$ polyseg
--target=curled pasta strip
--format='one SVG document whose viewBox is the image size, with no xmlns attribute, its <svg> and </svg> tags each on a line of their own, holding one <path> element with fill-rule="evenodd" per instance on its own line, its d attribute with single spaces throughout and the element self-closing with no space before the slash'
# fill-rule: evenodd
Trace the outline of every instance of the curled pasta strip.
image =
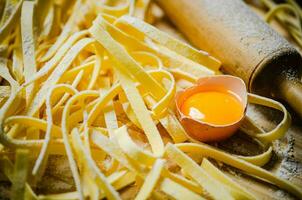
<svg viewBox="0 0 302 200">
<path fill-rule="evenodd" d="M 297 44 L 301 47 L 302 46 L 302 42 L 301 38 L 302 34 L 302 28 L 301 24 L 302 18 L 302 12 L 300 6 L 294 1 L 290 0 L 281 4 L 277 4 L 272 1 L 268 0 L 262 0 L 263 4 L 269 9 L 265 17 L 265 21 L 270 22 L 273 18 L 277 18 L 279 22 L 280 22 L 293 38 Z"/>
<path fill-rule="evenodd" d="M 37 73 L 35 73 L 33 78 L 32 78 L 23 85 L 25 86 L 35 81 L 36 81 L 47 74 L 48 73 L 58 64 L 67 52 L 76 42 L 84 37 L 88 32 L 84 30 L 76 33 L 69 37 L 67 41 L 60 47 L 54 56 L 47 62 L 45 64 Z"/>
<path fill-rule="evenodd" d="M 231 195 L 222 184 L 217 181 L 210 176 L 189 157 L 186 155 L 175 146 L 169 143 L 166 147 L 166 152 L 165 152 L 170 159 L 174 161 L 194 180 L 203 188 L 215 199 L 234 199 Z M 219 189 L 219 193 L 216 192 L 218 187 Z M 179 143 L 178 148 L 180 145 Z"/>
<path fill-rule="evenodd" d="M 158 30 L 152 26 L 148 24 L 129 16 L 123 16 L 115 23 L 122 23 L 131 25 L 134 28 L 138 30 L 149 37 L 170 49 L 198 63 L 201 63 L 210 68 L 214 70 L 218 70 L 221 64 L 218 60 L 210 56 L 206 53 L 199 50 L 194 49 L 194 48 L 171 37 L 167 34 Z M 137 30 L 136 33 L 138 37 L 143 34 L 137 34 Z M 135 33 L 134 30 L 133 33 Z"/>
<path fill-rule="evenodd" d="M 257 138 L 262 141 L 269 142 L 271 142 L 284 136 L 289 128 L 291 123 L 291 119 L 289 114 L 285 107 L 280 103 L 278 102 L 267 98 L 252 94 L 250 94 L 249 93 L 248 98 L 249 103 L 252 103 L 257 104 L 276 109 L 283 112 L 284 115 L 282 120 L 277 126 L 277 127 L 270 131 L 266 133 L 262 133 L 256 134 L 256 138 Z"/>
<path fill-rule="evenodd" d="M 92 133 L 91 138 L 94 144 L 96 145 L 103 150 L 109 155 L 113 157 L 115 159 L 125 167 L 129 170 L 133 172 L 137 173 L 137 170 L 129 160 L 123 152 L 119 146 L 119 145 L 112 141 L 108 139 L 108 138 L 98 131 L 94 130 Z"/>
<path fill-rule="evenodd" d="M 29 105 L 27 113 L 29 115 L 34 115 L 37 111 L 42 105 L 45 101 L 46 95 L 49 89 L 55 84 L 56 84 L 60 77 L 70 66 L 73 60 L 74 60 L 81 50 L 90 45 L 94 42 L 94 40 L 87 38 L 83 38 L 85 39 L 80 40 L 69 50 L 61 61 L 52 73 L 45 82 L 41 88 L 37 93 L 31 104 Z"/>
<path fill-rule="evenodd" d="M 163 127 L 164 127 L 171 137 L 173 139 L 174 143 L 178 143 L 185 142 L 188 138 L 186 133 L 184 129 L 178 120 L 176 116 L 169 111 L 167 115 L 163 118 L 160 119 L 160 122 Z"/>
<path fill-rule="evenodd" d="M 73 95 L 77 94 L 77 90 L 72 87 L 68 85 L 62 85 L 58 84 L 50 90 L 50 91 L 46 98 L 46 107 L 47 123 L 47 127 L 43 145 L 40 151 L 40 153 L 37 159 L 33 168 L 32 173 L 34 176 L 40 173 L 41 173 L 41 167 L 45 166 L 46 162 L 48 158 L 48 151 L 49 147 L 52 137 L 52 133 L 54 128 L 52 114 L 51 104 L 52 96 L 54 92 L 57 92 L 57 90 L 67 92 Z M 61 129 L 59 129 L 60 131 L 61 133 Z"/>
<path fill-rule="evenodd" d="M 160 114 L 166 110 L 169 106 L 174 97 L 176 89 L 176 85 L 175 81 L 173 77 L 170 73 L 163 70 L 161 71 L 150 71 L 150 74 L 157 79 L 167 78 L 171 83 L 170 82 L 170 87 L 165 96 L 161 99 L 154 105 L 152 107 L 152 111 L 155 116 L 160 116 Z"/>
<path fill-rule="evenodd" d="M 90 61 L 92 62 L 88 62 L 73 68 L 69 70 L 65 73 L 62 76 L 59 81 L 62 82 L 64 82 L 73 78 L 81 72 L 79 71 L 84 71 L 85 76 L 87 73 L 91 72 L 95 64 L 95 61 Z"/>
<path fill-rule="evenodd" d="M 0 43 L 2 43 L 5 38 L 9 35 L 10 31 L 14 28 L 14 24 L 17 20 L 17 18 L 19 15 L 22 5 L 22 1 L 8 1 L 7 3 L 6 1 L 5 7 L 3 13 L 3 17 L 1 18 L 0 25 Z"/>
<path fill-rule="evenodd" d="M 13 116 L 6 118 L 5 123 L 5 125 L 15 124 L 19 124 L 24 126 L 28 126 L 28 127 L 32 126 L 36 128 L 46 132 L 47 128 L 47 121 L 33 117 L 27 116 L 23 116 L 19 115 L 17 116 Z M 57 138 L 62 136 L 61 129 L 59 126 L 53 125 L 52 130 L 52 135 Z"/>
<path fill-rule="evenodd" d="M 248 162 L 261 167 L 262 166 L 263 166 L 269 162 L 271 158 L 273 150 L 273 148 L 271 145 L 266 151 L 258 155 L 252 156 L 242 156 L 238 155 L 236 156 Z"/>
<path fill-rule="evenodd" d="M 15 80 L 10 74 L 7 66 L 7 60 L 2 58 L 0 58 L 0 76 L 4 79 L 9 83 L 11 88 L 10 92 L 12 93 L 16 93 L 19 88 L 19 83 L 16 81 Z M 2 108 L 1 109 L 2 111 Z"/>
<path fill-rule="evenodd" d="M 136 2 L 132 0 L 125 0 L 125 3 L 121 5 L 117 6 L 112 5 L 114 6 L 107 5 L 103 3 L 99 2 L 97 2 L 97 10 L 95 10 L 99 13 L 103 13 L 107 14 L 111 16 L 119 17 L 129 13 L 130 15 L 133 11 L 133 4 Z"/>
<path fill-rule="evenodd" d="M 127 130 L 128 129 L 124 126 L 115 131 L 116 137 L 119 145 L 124 152 L 135 161 L 139 161 L 144 165 L 150 166 L 153 165 L 156 160 L 156 157 L 155 157 L 150 153 L 147 151 L 143 150 L 134 143 L 128 134 Z"/>
<path fill-rule="evenodd" d="M 110 137 L 112 137 L 113 133 L 114 130 L 118 128 L 118 123 L 116 114 L 115 109 L 113 103 L 113 101 L 110 101 L 104 109 L 104 114 L 106 126 L 109 131 Z M 102 94 L 105 95 L 106 91 L 108 91 L 110 88 L 110 80 L 108 79 L 104 79 L 103 83 L 104 85 L 104 89 Z"/>
<path fill-rule="evenodd" d="M 114 63 L 118 68 L 115 69 L 122 86 L 133 109 L 136 115 L 141 115 L 138 119 L 146 134 L 151 144 L 152 149 L 157 156 L 163 153 L 163 143 L 158 131 L 153 122 L 150 115 L 147 110 L 142 99 L 137 90 L 131 78 L 127 72 L 123 68 L 126 66 L 135 77 L 141 77 L 140 81 L 143 82 L 144 80 L 144 85 L 147 85 L 151 90 L 152 95 L 156 96 L 161 95 L 161 86 L 149 75 L 143 70 L 141 66 L 137 65 L 126 53 L 124 56 L 125 50 L 115 42 L 105 30 L 95 24 L 90 30 L 94 36 L 107 50 L 113 57 L 114 54 Z M 115 56 L 121 56 L 120 58 Z"/>
<path fill-rule="evenodd" d="M 200 144 L 187 143 L 184 143 L 175 145 L 181 150 L 188 153 L 193 153 L 198 154 L 215 159 L 229 165 L 239 169 L 246 173 L 248 173 L 260 178 L 266 180 L 287 191 L 288 191 L 297 197 L 300 198 L 302 197 L 302 194 L 299 188 L 291 183 L 278 177 L 270 172 L 267 171 L 261 168 L 234 156 L 231 155 L 220 150 L 214 148 L 208 145 L 200 143 Z"/>
<path fill-rule="evenodd" d="M 59 109 L 66 101 L 69 97 L 71 95 L 67 94 L 62 95 L 64 96 L 55 96 L 54 98 L 56 103 L 57 98 L 58 99 L 59 99 L 57 103 L 54 106 L 52 110 L 52 114 L 55 115 Z M 79 84 L 84 75 L 84 72 L 82 71 L 80 71 L 76 76 L 72 84 L 70 85 L 75 88 L 79 85 Z"/>
<path fill-rule="evenodd" d="M 121 62 L 115 67 L 119 67 L 122 70 L 127 71 L 136 78 L 137 78 L 139 82 L 145 85 L 155 97 L 161 97 L 164 93 L 165 91 L 159 83 L 154 80 L 151 76 L 147 74 L 139 64 L 131 57 L 128 54 L 123 48 L 122 46 L 113 40 L 113 39 L 104 27 L 103 23 L 104 21 L 101 16 L 97 16 L 99 17 L 94 21 L 94 25 L 90 28 L 90 31 L 95 38 L 100 42 L 109 53 L 112 57 L 114 55 L 116 61 Z M 123 65 L 125 66 L 120 66 Z"/>
<path fill-rule="evenodd" d="M 54 44 L 52 45 L 46 53 L 41 59 L 41 62 L 44 62 L 48 60 L 53 57 L 53 56 L 56 52 L 63 44 L 66 40 L 75 30 L 77 26 L 79 21 L 84 20 L 84 18 L 85 14 L 89 12 L 89 9 L 90 5 L 85 5 L 83 1 L 82 3 L 82 0 L 76 0 L 74 7 L 74 9 L 71 15 L 63 28 L 62 32 L 61 33 Z M 84 11 L 82 15 L 79 16 L 78 10 L 80 10 Z"/>
<path fill-rule="evenodd" d="M 69 100 L 66 104 L 63 111 L 62 120 L 62 125 L 61 123 L 63 140 L 65 147 L 65 148 L 69 163 L 72 173 L 75 183 L 78 193 L 78 198 L 80 199 L 84 199 L 84 197 L 81 184 L 80 177 L 75 160 L 74 159 L 74 154 L 72 151 L 68 136 L 71 128 L 68 123 L 67 117 L 69 116 L 70 112 L 70 106 L 75 102 L 81 99 L 83 99 L 89 97 L 96 97 L 100 95 L 96 92 L 90 91 L 83 91 L 85 92 L 80 92 L 76 94 L 72 97 Z"/>
<path fill-rule="evenodd" d="M 203 169 L 204 169 L 214 178 L 225 185 L 225 186 L 232 194 L 235 198 L 236 199 L 256 199 L 256 197 L 255 197 L 244 188 L 242 187 L 230 178 L 224 174 L 217 168 L 208 160 L 205 158 L 204 158 L 201 165 Z"/>
<path fill-rule="evenodd" d="M 266 151 L 261 154 L 254 156 L 237 156 L 240 158 L 253 164 L 258 166 L 262 166 L 266 164 L 270 159 L 272 155 L 273 148 L 270 146 L 272 141 L 282 138 L 285 135 L 289 128 L 291 123 L 291 119 L 289 114 L 284 106 L 278 102 L 277 102 L 273 100 L 256 95 L 252 94 L 248 94 L 248 99 L 249 103 L 252 103 L 276 109 L 282 111 L 284 114 L 282 121 L 272 130 L 268 132 L 263 131 L 263 130 L 256 127 L 261 133 L 254 133 L 250 134 L 253 137 L 260 141 L 260 142 L 264 147 L 269 146 Z M 241 129 L 245 132 L 249 133 L 250 131 L 242 127 Z M 255 125 L 251 124 L 255 127 Z"/>
<path fill-rule="evenodd" d="M 107 198 L 111 200 L 121 199 L 118 194 L 113 187 L 108 181 L 105 176 L 99 169 L 96 165 L 91 156 L 85 149 L 84 144 L 83 144 L 78 132 L 76 131 L 72 131 L 72 137 L 73 147 L 75 151 L 80 158 L 79 158 L 81 162 L 85 162 L 83 164 L 87 167 L 90 172 L 89 176 L 90 175 L 92 179 L 96 179 L 96 182 L 99 187 L 105 192 Z"/>
<path fill-rule="evenodd" d="M 5 133 L 4 128 L 4 124 L 3 124 L 5 119 L 10 113 L 10 109 L 15 102 L 15 101 L 18 97 L 19 93 L 25 88 L 19 87 L 18 87 L 16 91 L 12 91 L 12 92 L 9 98 L 1 108 L 0 111 L 0 140 L 1 144 L 10 148 L 14 149 L 18 147 L 28 148 L 37 147 L 41 146 L 41 143 L 44 141 L 38 140 L 22 140 L 11 138 Z"/>
<path fill-rule="evenodd" d="M 109 101 L 113 99 L 122 89 L 120 85 L 118 84 L 117 84 L 113 86 L 107 92 L 100 97 L 99 98 L 96 103 L 93 107 L 88 116 L 87 122 L 88 126 L 91 125 L 100 113 L 101 111 Z"/>
<path fill-rule="evenodd" d="M 133 51 L 135 52 L 131 52 L 131 56 L 138 62 L 144 66 L 150 67 L 153 66 L 159 70 L 160 70 L 164 67 L 162 61 L 155 55 L 149 52 L 141 51 Z"/>
</svg>

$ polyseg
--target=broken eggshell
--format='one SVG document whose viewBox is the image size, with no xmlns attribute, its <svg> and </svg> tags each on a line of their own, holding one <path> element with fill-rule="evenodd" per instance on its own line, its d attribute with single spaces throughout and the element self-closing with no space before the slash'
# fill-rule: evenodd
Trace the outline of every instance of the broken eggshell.
<svg viewBox="0 0 302 200">
<path fill-rule="evenodd" d="M 245 116 L 247 105 L 247 93 L 246 86 L 243 80 L 237 77 L 232 76 L 228 75 L 217 75 L 213 76 L 208 76 L 200 78 L 197 82 L 197 84 L 191 87 L 177 93 L 175 98 L 178 117 L 181 123 L 189 135 L 193 138 L 203 142 L 210 142 L 223 140 L 231 136 L 239 127 L 242 120 Z M 227 91 L 237 96 L 238 100 L 240 101 L 243 108 L 243 112 L 241 118 L 229 124 L 221 125 L 217 125 L 206 122 L 200 120 L 194 119 L 182 113 L 181 108 L 186 99 L 194 94 L 199 93 L 205 91 Z"/>
</svg>

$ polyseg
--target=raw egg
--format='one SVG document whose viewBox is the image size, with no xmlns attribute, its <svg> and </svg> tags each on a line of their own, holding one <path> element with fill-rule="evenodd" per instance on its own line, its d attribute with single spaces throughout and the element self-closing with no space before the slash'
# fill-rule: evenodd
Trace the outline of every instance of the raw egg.
<svg viewBox="0 0 302 200">
<path fill-rule="evenodd" d="M 176 96 L 176 105 L 178 112 L 179 119 L 189 135 L 201 141 L 207 142 L 212 141 L 217 141 L 225 139 L 230 136 L 239 128 L 240 122 L 245 115 L 247 100 L 247 93 L 245 84 L 241 79 L 233 76 L 225 75 L 217 75 L 219 76 L 204 77 L 198 80 L 196 85 L 178 93 Z"/>
<path fill-rule="evenodd" d="M 186 115 L 198 120 L 216 125 L 223 125 L 232 123 L 238 120 L 242 117 L 244 110 L 242 106 L 239 98 L 231 92 L 226 90 L 224 91 L 207 91 L 201 92 L 194 94 L 187 99 L 181 107 L 181 111 Z"/>
</svg>

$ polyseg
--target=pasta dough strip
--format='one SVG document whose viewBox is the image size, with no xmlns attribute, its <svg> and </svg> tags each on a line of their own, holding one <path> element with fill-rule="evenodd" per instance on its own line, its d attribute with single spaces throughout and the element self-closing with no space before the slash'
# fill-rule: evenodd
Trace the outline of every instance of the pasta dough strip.
<svg viewBox="0 0 302 200">
<path fill-rule="evenodd" d="M 164 166 L 165 161 L 160 159 L 159 159 L 157 160 L 156 160 L 151 170 L 148 175 L 147 175 L 143 185 L 135 198 L 135 200 L 144 200 L 148 198 L 156 186 L 157 182 L 159 181 L 162 170 Z"/>
<path fill-rule="evenodd" d="M 67 70 L 71 63 L 82 49 L 83 49 L 94 42 L 94 40 L 86 38 L 84 38 L 76 43 L 66 54 L 65 56 L 56 68 L 45 82 L 41 89 L 38 91 L 33 101 L 29 106 L 27 113 L 29 115 L 34 115 L 44 102 L 46 97 L 46 94 L 50 87 L 54 85 L 59 79 L 62 74 Z"/>
<path fill-rule="evenodd" d="M 186 155 L 178 149 L 178 148 L 171 144 L 166 145 L 166 152 L 165 152 L 169 157 L 171 159 L 175 161 L 185 172 L 189 174 L 192 179 L 193 179 L 199 184 L 207 191 L 209 192 L 211 196 L 215 199 L 233 199 L 233 198 L 230 193 L 226 190 L 222 184 L 215 180 L 211 177 L 200 167 L 192 160 Z M 218 187 L 220 192 L 216 192 Z"/>
<path fill-rule="evenodd" d="M 21 19 L 21 28 L 23 56 L 24 62 L 23 60 L 24 66 L 24 75 L 25 81 L 27 81 L 31 79 L 32 75 L 36 73 L 37 70 L 35 52 L 34 28 L 33 20 L 34 8 L 35 3 L 31 1 L 24 1 L 23 6 L 22 4 Z M 31 83 L 26 89 L 26 101 L 27 105 L 30 103 L 33 97 L 34 93 L 36 89 L 36 83 Z"/>
<path fill-rule="evenodd" d="M 213 158 L 248 173 L 252 174 L 268 181 L 276 185 L 281 188 L 286 190 L 290 192 L 299 198 L 302 197 L 302 193 L 298 187 L 285 180 L 282 179 L 263 169 L 247 162 L 239 158 L 237 158 L 231 155 L 221 151 L 202 143 L 198 144 L 189 144 L 183 143 L 181 144 L 176 144 L 177 147 L 181 150 L 185 152 L 191 152 L 201 154 L 201 155 Z"/>
<path fill-rule="evenodd" d="M 207 53 L 200 50 L 199 51 L 190 46 L 175 39 L 171 37 L 167 34 L 158 30 L 152 26 L 148 24 L 129 16 L 123 16 L 115 23 L 123 23 L 131 25 L 134 28 L 140 31 L 157 42 L 182 55 L 189 58 L 198 63 L 204 64 L 206 66 L 216 71 L 218 70 L 221 64 L 218 60 L 208 55 Z"/>
<path fill-rule="evenodd" d="M 165 178 L 162 182 L 160 186 L 161 190 L 162 190 L 169 195 L 178 200 L 188 199 L 193 200 L 205 200 L 202 197 L 183 187 L 177 183 L 167 178 Z"/>
<path fill-rule="evenodd" d="M 153 152 L 157 155 L 161 155 L 163 152 L 163 143 L 159 133 L 152 120 L 146 108 L 146 107 L 129 75 L 124 72 L 120 71 L 121 70 L 121 63 L 116 60 L 119 58 L 113 58 L 116 64 L 116 66 L 120 66 L 120 68 L 116 70 L 116 74 L 117 73 L 122 86 L 132 107 L 132 108 L 137 116 L 140 115 L 138 119 L 146 134 L 151 145 Z M 108 36 L 101 28 L 97 29 L 92 27 L 91 31 L 98 41 L 106 45 L 106 49 L 109 50 L 109 45 L 114 44 L 109 38 L 107 42 L 106 39 Z M 120 50 L 114 54 L 114 56 L 124 51 Z M 147 81 L 148 79 L 143 80 Z M 113 53 L 115 52 L 110 52 Z M 120 58 L 123 59 L 125 58 Z M 137 73 L 140 71 L 136 72 Z M 145 76 L 148 77 L 150 76 Z M 150 84 L 151 86 L 151 81 Z M 155 88 L 157 87 L 152 87 Z"/>
</svg>

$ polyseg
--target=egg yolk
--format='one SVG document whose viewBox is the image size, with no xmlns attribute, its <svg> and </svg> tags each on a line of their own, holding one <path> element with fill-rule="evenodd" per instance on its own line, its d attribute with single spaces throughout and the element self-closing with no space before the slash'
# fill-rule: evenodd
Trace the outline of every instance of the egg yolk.
<svg viewBox="0 0 302 200">
<path fill-rule="evenodd" d="M 224 125 L 236 122 L 243 116 L 244 110 L 239 98 L 230 92 L 226 91 L 225 92 L 215 91 L 204 91 L 206 92 L 201 92 L 194 94 L 185 100 L 181 108 L 182 113 L 194 119 L 216 125 Z"/>
</svg>

